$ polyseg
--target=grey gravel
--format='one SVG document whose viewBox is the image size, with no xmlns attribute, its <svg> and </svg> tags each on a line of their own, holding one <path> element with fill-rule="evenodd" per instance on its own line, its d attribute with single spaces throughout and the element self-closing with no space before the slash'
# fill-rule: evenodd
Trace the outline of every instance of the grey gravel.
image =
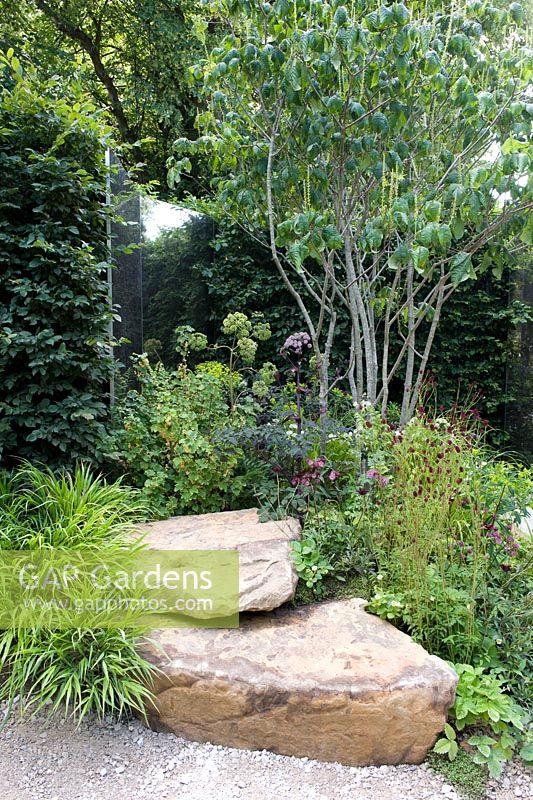
<svg viewBox="0 0 533 800">
<path fill-rule="evenodd" d="M 40 716 L 30 720 L 11 719 L 0 734 L 0 800 L 182 800 L 406 800 L 432 800 L 459 800 L 460 796 L 452 785 L 425 765 L 413 766 L 355 768 L 278 755 L 265 751 L 245 751 L 208 744 L 193 743 L 168 734 L 160 734 L 148 730 L 137 720 L 121 724 L 89 718 L 77 729 L 71 721 L 57 718 L 50 722 Z M 489 782 L 487 800 L 513 800 L 517 797 L 533 798 L 533 777 L 518 764 L 512 763 L 505 770 L 500 780 Z"/>
</svg>

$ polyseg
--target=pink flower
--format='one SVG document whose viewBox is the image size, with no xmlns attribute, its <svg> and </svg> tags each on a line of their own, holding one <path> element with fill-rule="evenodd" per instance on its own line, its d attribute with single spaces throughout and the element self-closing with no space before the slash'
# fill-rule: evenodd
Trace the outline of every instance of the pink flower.
<svg viewBox="0 0 533 800">
<path fill-rule="evenodd" d="M 331 470 L 328 476 L 330 481 L 334 481 L 338 478 L 340 474 L 339 472 L 335 470 Z"/>
<path fill-rule="evenodd" d="M 368 478 L 376 481 L 382 486 L 386 486 L 390 482 L 390 478 L 383 476 L 378 470 L 371 468 L 373 469 L 368 470 L 366 474 Z"/>
</svg>

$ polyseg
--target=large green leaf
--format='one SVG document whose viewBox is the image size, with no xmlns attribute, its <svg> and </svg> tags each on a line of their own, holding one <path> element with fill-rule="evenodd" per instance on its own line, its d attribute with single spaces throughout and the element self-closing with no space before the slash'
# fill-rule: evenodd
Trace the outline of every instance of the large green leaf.
<svg viewBox="0 0 533 800">
<path fill-rule="evenodd" d="M 474 276 L 471 254 L 464 252 L 460 252 L 453 257 L 450 267 L 450 275 L 453 285 L 456 286 Z"/>
</svg>

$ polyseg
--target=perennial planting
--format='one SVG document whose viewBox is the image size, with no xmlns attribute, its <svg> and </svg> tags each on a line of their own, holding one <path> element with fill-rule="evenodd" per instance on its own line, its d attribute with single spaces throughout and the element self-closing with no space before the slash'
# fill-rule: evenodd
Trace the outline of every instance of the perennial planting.
<svg viewBox="0 0 533 800">
<path fill-rule="evenodd" d="M 459 678 L 456 701 L 433 756 L 459 762 L 466 754 L 494 778 L 514 756 L 533 764 L 533 538 L 522 526 L 533 504 L 533 475 L 519 455 L 492 450 L 488 443 L 505 439 L 484 417 L 483 409 L 498 409 L 512 324 L 532 319 L 507 282 L 533 240 L 531 54 L 519 3 L 403 3 L 217 0 L 181 9 L 179 25 L 165 4 L 151 3 L 138 54 L 130 27 L 103 45 L 115 3 L 103 3 L 94 19 L 74 3 L 37 3 L 18 37 L 28 62 L 27 71 L 12 48 L 0 55 L 0 155 L 7 181 L 0 191 L 3 279 L 0 291 L 0 364 L 5 392 L 0 400 L 0 550 L 128 550 L 138 520 L 258 507 L 262 519 L 298 518 L 303 535 L 290 546 L 298 578 L 295 605 L 349 597 L 364 597 L 367 610 L 392 623 L 454 668 Z M 140 629 L 53 630 L 21 627 L 0 632 L 0 701 L 28 710 L 62 710 L 78 719 L 142 713 L 150 697 L 151 667 L 139 654 Z M 167 231 L 146 247 L 147 351 L 135 355 L 109 393 L 116 371 L 109 286 L 107 170 L 103 146 L 113 139 L 110 119 L 117 126 L 123 157 L 140 179 L 168 174 L 168 187 L 210 218 L 195 218 L 189 233 Z M 447 372 L 443 353 L 462 359 L 454 336 L 463 310 L 470 331 L 469 285 L 501 326 L 488 343 L 475 340 L 464 362 L 480 359 L 486 397 L 456 384 L 454 367 Z M 177 121 L 175 98 L 160 92 L 159 63 L 174 80 L 174 34 L 186 27 L 188 60 L 178 70 L 190 110 Z M 78 74 L 68 81 L 56 53 L 56 35 L 68 52 L 73 30 Z M 55 45 L 42 75 L 32 48 L 38 29 Z M 195 237 L 212 227 L 214 240 L 198 244 L 208 263 L 196 264 Z M 145 55 L 163 47 L 160 61 Z M 121 51 L 127 68 L 114 62 Z"/>
</svg>

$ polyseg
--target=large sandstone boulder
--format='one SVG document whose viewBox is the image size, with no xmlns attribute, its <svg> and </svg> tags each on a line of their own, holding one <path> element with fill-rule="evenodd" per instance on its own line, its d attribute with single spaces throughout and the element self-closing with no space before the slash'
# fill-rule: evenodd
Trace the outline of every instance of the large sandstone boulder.
<svg viewBox="0 0 533 800">
<path fill-rule="evenodd" d="M 284 754 L 357 765 L 420 763 L 444 726 L 447 711 L 453 702 L 457 677 L 452 669 L 386 622 L 363 611 L 365 600 L 353 599 L 241 617 L 241 629 L 222 630 L 202 629 L 156 631 L 142 653 L 162 672 L 155 677 L 155 700 L 148 717 L 150 726 L 195 740 L 248 749 L 265 749 Z"/>
<path fill-rule="evenodd" d="M 200 550 L 223 549 L 235 549 L 239 551 L 239 611 L 251 611 L 272 610 L 293 599 L 298 577 L 291 556 L 291 542 L 300 537 L 300 526 L 297 520 L 291 518 L 279 521 L 260 522 L 256 508 L 246 510 L 177 517 L 143 526 L 147 533 L 146 541 L 151 549 Z"/>
</svg>

